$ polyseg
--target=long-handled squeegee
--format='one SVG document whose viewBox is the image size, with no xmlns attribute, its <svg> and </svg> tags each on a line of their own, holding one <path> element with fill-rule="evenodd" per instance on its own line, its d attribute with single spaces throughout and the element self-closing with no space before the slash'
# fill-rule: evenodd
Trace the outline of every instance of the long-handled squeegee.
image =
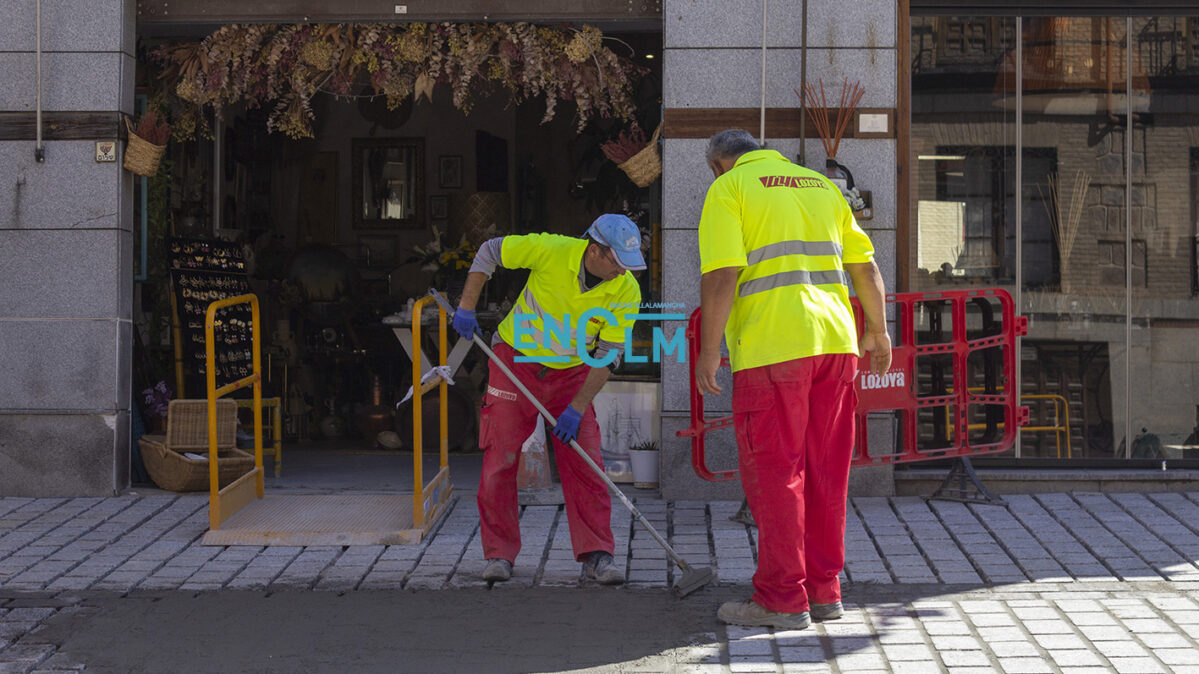
<svg viewBox="0 0 1199 674">
<path fill-rule="evenodd" d="M 667 542 L 597 464 L 593 461 L 576 441 L 572 439 L 570 446 L 607 485 L 610 491 L 617 496 L 624 505 L 662 547 L 682 572 L 681 578 L 677 579 L 672 588 L 673 593 L 680 598 L 697 590 L 715 580 L 716 574 L 708 567 L 694 567 L 687 563 Z M 509 379 L 536 408 L 549 425 L 556 424 L 557 420 L 548 411 L 496 355 L 477 332 L 473 337 L 473 341 L 504 373 Z M 430 289 L 430 294 L 448 315 L 453 316 L 454 310 L 446 299 L 436 289 Z"/>
</svg>

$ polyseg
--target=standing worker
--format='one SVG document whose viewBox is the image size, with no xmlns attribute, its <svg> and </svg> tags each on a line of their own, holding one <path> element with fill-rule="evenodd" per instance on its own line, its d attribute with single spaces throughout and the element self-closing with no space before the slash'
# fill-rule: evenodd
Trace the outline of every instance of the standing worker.
<svg viewBox="0 0 1199 674">
<path fill-rule="evenodd" d="M 582 239 L 547 233 L 498 237 L 485 241 L 474 258 L 453 323 L 454 330 L 468 339 L 479 329 L 474 311 L 483 285 L 497 267 L 531 269 L 528 281 L 491 342 L 493 351 L 557 420 L 552 432 L 575 558 L 584 564 L 585 575 L 604 584 L 622 584 L 625 574 L 613 563 L 614 540 L 611 528 L 611 497 L 603 480 L 567 445 L 575 438 L 591 459 L 602 467 L 600 433 L 591 402 L 616 368 L 634 322 L 624 315 L 635 312 L 641 301 L 639 285 L 629 270 L 645 269 L 640 230 L 628 217 L 608 213 L 595 220 Z M 535 430 L 538 412 L 493 361 L 482 406 L 479 444 L 485 455 L 477 499 L 486 564 L 482 578 L 490 583 L 509 580 L 520 545 L 517 479 L 522 442 Z M 590 309 L 602 309 L 601 316 L 592 316 L 581 331 L 575 322 Z M 585 345 L 575 345 L 577 332 L 585 332 Z"/>
<path fill-rule="evenodd" d="M 721 362 L 721 334 L 727 342 L 733 374 L 732 402 L 742 484 L 759 531 L 759 560 L 751 600 L 723 603 L 717 616 L 728 624 L 803 629 L 813 620 L 837 619 L 843 615 L 838 574 L 843 568 L 848 477 L 854 440 L 855 380 L 859 353 L 871 352 L 871 370 L 880 374 L 890 367 L 891 347 L 884 312 L 885 291 L 869 239 L 857 224 L 840 190 L 822 174 L 792 164 L 776 151 L 761 149 L 748 132 L 728 129 L 710 138 L 705 156 L 716 178 L 707 193 L 698 230 L 701 265 L 701 348 L 694 372 L 702 393 L 721 393 L 714 377 Z M 849 278 L 863 307 L 867 327 L 859 343 L 849 295 Z"/>
</svg>

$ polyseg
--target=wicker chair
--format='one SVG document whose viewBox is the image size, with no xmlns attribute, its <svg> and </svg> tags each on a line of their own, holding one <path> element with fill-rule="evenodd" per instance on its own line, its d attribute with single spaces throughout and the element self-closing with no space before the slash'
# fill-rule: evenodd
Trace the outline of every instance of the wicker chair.
<svg viewBox="0 0 1199 674">
<path fill-rule="evenodd" d="M 208 490 L 209 483 L 207 401 L 203 399 L 170 401 L 168 409 L 166 435 L 149 435 L 141 437 L 139 444 L 145 465 L 153 481 L 163 489 L 180 492 Z M 254 468 L 254 456 L 236 448 L 237 405 L 231 398 L 216 401 L 219 482 L 222 488 Z M 184 453 L 201 456 L 198 458 L 187 457 Z"/>
</svg>

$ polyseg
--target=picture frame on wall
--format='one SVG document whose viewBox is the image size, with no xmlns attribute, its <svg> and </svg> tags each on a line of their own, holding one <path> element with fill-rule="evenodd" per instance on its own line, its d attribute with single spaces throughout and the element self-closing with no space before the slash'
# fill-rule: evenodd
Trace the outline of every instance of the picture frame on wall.
<svg viewBox="0 0 1199 674">
<path fill-rule="evenodd" d="M 351 140 L 351 206 L 353 225 L 355 229 L 422 229 L 426 223 L 424 138 L 355 138 Z"/>
<path fill-rule="evenodd" d="M 460 155 L 444 155 L 439 158 L 438 172 L 439 178 L 439 187 L 453 189 L 463 187 L 462 168 L 462 163 L 463 157 Z"/>
<path fill-rule="evenodd" d="M 358 237 L 360 245 L 365 249 L 369 268 L 380 268 L 393 266 L 396 261 L 396 238 L 391 236 L 373 235 L 362 235 Z"/>
<path fill-rule="evenodd" d="M 444 195 L 436 195 L 430 197 L 429 209 L 430 219 L 435 220 L 444 220 L 448 218 L 448 197 Z"/>
</svg>

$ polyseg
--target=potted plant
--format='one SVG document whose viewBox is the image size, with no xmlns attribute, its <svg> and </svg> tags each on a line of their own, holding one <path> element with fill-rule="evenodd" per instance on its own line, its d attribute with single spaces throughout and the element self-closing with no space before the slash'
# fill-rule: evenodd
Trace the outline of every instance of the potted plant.
<svg viewBox="0 0 1199 674">
<path fill-rule="evenodd" d="M 657 488 L 659 483 L 659 448 L 657 443 L 653 441 L 646 441 L 633 446 L 628 449 L 634 480 L 634 486 L 638 488 Z"/>
<path fill-rule="evenodd" d="M 159 381 L 152 387 L 145 389 L 141 392 L 145 405 L 145 415 L 144 424 L 151 433 L 164 433 L 169 404 L 174 394 L 164 381 Z"/>
</svg>

